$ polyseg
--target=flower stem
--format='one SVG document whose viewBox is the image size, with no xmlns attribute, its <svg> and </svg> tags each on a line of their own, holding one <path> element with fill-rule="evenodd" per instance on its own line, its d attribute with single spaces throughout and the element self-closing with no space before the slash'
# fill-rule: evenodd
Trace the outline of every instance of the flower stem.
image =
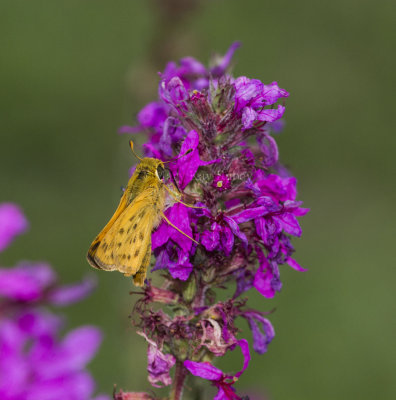
<svg viewBox="0 0 396 400">
<path fill-rule="evenodd" d="M 187 371 L 183 365 L 182 361 L 177 361 L 176 364 L 175 377 L 174 375 L 173 385 L 170 396 L 170 400 L 181 400 L 182 398 L 184 383 L 187 373 Z"/>
</svg>

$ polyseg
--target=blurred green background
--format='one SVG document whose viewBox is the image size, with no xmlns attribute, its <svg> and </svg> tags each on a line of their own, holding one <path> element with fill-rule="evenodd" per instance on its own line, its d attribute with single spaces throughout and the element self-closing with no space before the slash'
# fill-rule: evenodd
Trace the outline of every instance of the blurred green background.
<svg viewBox="0 0 396 400">
<path fill-rule="evenodd" d="M 84 258 L 89 244 L 114 211 L 133 160 L 126 145 L 130 137 L 117 135 L 118 126 L 134 123 L 137 111 L 156 95 L 157 71 L 163 69 L 166 60 L 192 55 L 206 63 L 213 52 L 223 53 L 234 39 L 243 42 L 234 59 L 234 74 L 258 78 L 267 83 L 276 80 L 292 94 L 287 100 L 285 131 L 277 138 L 282 159 L 299 179 L 299 197 L 311 211 L 302 221 L 304 237 L 295 241 L 297 260 L 310 271 L 301 274 L 285 266 L 281 270 L 283 291 L 271 300 L 252 294 L 251 304 L 263 310 L 278 309 L 270 316 L 277 334 L 266 355 L 253 357 L 251 366 L 237 384 L 241 393 L 252 388 L 277 400 L 396 399 L 395 244 L 395 110 L 395 48 L 395 1 L 335 0 L 329 2 L 244 0 L 182 1 L 186 9 L 177 8 L 176 1 L 2 0 L 0 4 L 0 37 L 2 53 L 0 67 L 1 119 L 0 171 L 1 201 L 14 201 L 22 206 L 31 224 L 30 232 L 18 239 L 1 257 L 1 264 L 12 266 L 20 259 L 49 261 L 65 283 L 75 281 L 90 272 L 99 278 L 99 287 L 89 299 L 64 311 L 71 327 L 86 323 L 99 325 L 105 333 L 104 345 L 90 367 L 101 391 L 111 393 L 114 382 L 124 389 L 147 390 L 145 344 L 131 326 L 128 316 L 132 309 L 131 282 L 120 274 L 92 272 Z M 237 355 L 222 366 L 230 371 L 240 368 L 241 358 Z"/>
</svg>

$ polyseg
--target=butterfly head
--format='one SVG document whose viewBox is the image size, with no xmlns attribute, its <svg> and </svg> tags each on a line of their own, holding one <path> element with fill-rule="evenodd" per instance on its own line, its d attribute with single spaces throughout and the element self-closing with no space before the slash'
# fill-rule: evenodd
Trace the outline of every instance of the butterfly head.
<svg viewBox="0 0 396 400">
<path fill-rule="evenodd" d="M 158 179 L 162 181 L 163 180 L 165 171 L 164 164 L 161 160 L 153 158 L 146 157 L 146 158 L 141 159 L 141 161 L 136 168 L 136 173 L 140 176 L 154 176 L 158 178 Z"/>
</svg>

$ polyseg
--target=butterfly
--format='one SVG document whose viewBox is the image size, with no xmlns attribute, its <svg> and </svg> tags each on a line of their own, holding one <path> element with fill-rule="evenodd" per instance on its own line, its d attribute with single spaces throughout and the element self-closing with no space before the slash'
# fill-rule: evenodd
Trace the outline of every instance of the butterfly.
<svg viewBox="0 0 396 400">
<path fill-rule="evenodd" d="M 196 207 L 180 202 L 180 192 L 176 193 L 167 187 L 163 181 L 165 170 L 164 162 L 158 159 L 149 157 L 141 158 L 136 155 L 133 150 L 133 142 L 130 141 L 131 150 L 140 161 L 131 177 L 114 214 L 107 224 L 93 241 L 87 253 L 87 259 L 90 265 L 95 268 L 108 271 L 117 270 L 127 276 L 132 276 L 135 286 L 143 286 L 151 259 L 151 233 L 160 223 L 163 218 L 175 229 L 196 243 L 197 242 L 172 224 L 164 214 L 166 189 L 175 200 L 189 207 Z"/>
</svg>

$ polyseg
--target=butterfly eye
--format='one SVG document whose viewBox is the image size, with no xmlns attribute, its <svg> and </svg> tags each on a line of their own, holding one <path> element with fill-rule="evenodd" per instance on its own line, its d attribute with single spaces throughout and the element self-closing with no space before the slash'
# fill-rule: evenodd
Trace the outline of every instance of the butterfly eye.
<svg viewBox="0 0 396 400">
<path fill-rule="evenodd" d="M 164 175 L 164 169 L 160 164 L 157 168 L 157 172 L 160 179 L 163 179 Z"/>
</svg>

